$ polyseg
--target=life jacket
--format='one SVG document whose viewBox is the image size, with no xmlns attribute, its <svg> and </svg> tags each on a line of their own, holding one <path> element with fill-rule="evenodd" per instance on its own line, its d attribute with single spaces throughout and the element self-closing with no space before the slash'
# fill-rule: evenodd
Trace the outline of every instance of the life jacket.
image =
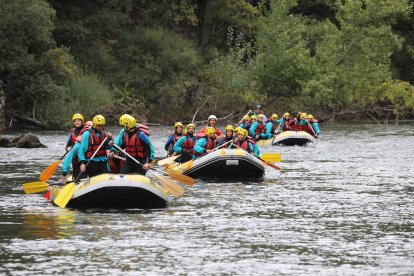
<svg viewBox="0 0 414 276">
<path fill-rule="evenodd" d="M 146 159 L 147 157 L 147 152 L 146 148 L 144 144 L 139 138 L 140 130 L 135 130 L 137 131 L 134 131 L 130 139 L 128 134 L 125 130 L 123 139 L 125 147 L 125 151 L 133 157 L 135 158 Z"/>
<path fill-rule="evenodd" d="M 187 151 L 191 154 L 193 155 L 195 154 L 194 151 L 194 146 L 196 141 L 196 137 L 193 142 L 192 140 L 191 142 L 191 138 L 187 135 L 186 136 L 186 141 L 183 143 L 182 150 L 186 150 Z"/>
<path fill-rule="evenodd" d="M 206 143 L 205 148 L 206 150 L 209 149 L 211 150 L 215 148 L 215 140 L 211 138 L 206 136 L 204 132 L 204 136 L 199 136 L 197 135 L 198 138 L 205 137 L 206 139 Z M 196 152 L 194 153 L 198 156 L 202 155 L 200 153 Z"/>
<path fill-rule="evenodd" d="M 277 123 L 271 120 L 269 121 L 272 123 L 271 134 L 274 134 L 276 129 L 277 129 L 278 125 Z"/>
<path fill-rule="evenodd" d="M 296 130 L 297 124 L 297 120 L 295 119 L 290 119 L 288 120 L 284 120 L 283 129 L 283 131 L 287 131 Z"/>
<path fill-rule="evenodd" d="M 138 129 L 138 130 L 142 131 L 148 136 L 150 136 L 150 132 L 148 126 L 141 124 L 136 123 L 138 124 L 136 125 Z"/>
<path fill-rule="evenodd" d="M 103 130 L 101 133 L 101 137 L 99 138 L 96 134 L 94 130 L 90 129 L 88 131 L 90 132 L 88 148 L 86 154 L 86 158 L 90 159 L 95 152 L 102 143 L 104 140 L 106 136 L 106 134 Z M 106 151 L 105 146 L 102 146 L 99 150 L 95 156 L 96 157 L 102 156 L 106 156 Z"/>
<path fill-rule="evenodd" d="M 173 140 L 171 144 L 171 146 L 175 146 L 174 145 L 178 140 L 179 139 L 182 137 L 182 134 L 175 133 L 170 135 L 173 135 Z"/>
<path fill-rule="evenodd" d="M 259 135 L 265 132 L 265 126 L 262 122 L 258 122 L 258 125 L 255 131 L 255 134 L 258 135 Z"/>
<path fill-rule="evenodd" d="M 83 129 L 72 128 L 70 131 L 71 136 L 70 137 L 70 142 L 73 146 L 74 143 L 75 145 L 76 139 L 82 132 L 80 131 Z"/>
<path fill-rule="evenodd" d="M 231 144 L 232 143 L 227 143 L 228 142 L 233 140 L 233 138 L 229 139 L 226 137 L 224 137 L 224 143 L 226 143 L 228 144 L 226 144 L 220 148 L 228 148 Z"/>
</svg>

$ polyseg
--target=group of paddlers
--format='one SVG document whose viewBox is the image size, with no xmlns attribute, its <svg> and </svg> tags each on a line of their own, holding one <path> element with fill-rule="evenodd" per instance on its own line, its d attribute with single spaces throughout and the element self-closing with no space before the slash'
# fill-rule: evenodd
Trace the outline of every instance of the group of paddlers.
<svg viewBox="0 0 414 276">
<path fill-rule="evenodd" d="M 85 121 L 82 115 L 78 113 L 72 116 L 73 127 L 69 134 L 66 149 L 68 153 L 63 165 L 61 182 L 65 185 L 68 172 L 72 164 L 72 175 L 78 179 L 109 172 L 125 174 L 132 173 L 146 174 L 147 170 L 153 166 L 154 160 L 154 148 L 150 138 L 149 128 L 142 124 L 138 124 L 136 118 L 126 113 L 119 118 L 119 124 L 123 127 L 116 139 L 113 139 L 112 134 L 104 131 L 106 120 L 102 115 L 95 115 L 91 121 Z M 300 112 L 296 118 L 291 118 L 288 112 L 279 119 L 277 114 L 272 114 L 267 120 L 259 104 L 254 111 L 250 110 L 236 126 L 226 125 L 224 135 L 217 126 L 217 118 L 214 114 L 209 116 L 206 126 L 196 132 L 196 125 L 192 123 L 185 126 L 180 122 L 175 123 L 174 132 L 169 136 L 165 146 L 168 155 L 181 155 L 176 161 L 183 163 L 209 153 L 219 148 L 239 148 L 247 151 L 255 156 L 259 156 L 260 152 L 256 142 L 260 140 L 270 139 L 282 131 L 306 131 L 318 138 L 320 132 L 317 121 L 310 115 Z"/>
</svg>

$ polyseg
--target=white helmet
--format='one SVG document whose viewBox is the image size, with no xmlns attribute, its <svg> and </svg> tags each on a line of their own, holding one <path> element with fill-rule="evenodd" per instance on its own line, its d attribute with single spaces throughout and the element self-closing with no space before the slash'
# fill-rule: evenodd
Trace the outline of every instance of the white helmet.
<svg viewBox="0 0 414 276">
<path fill-rule="evenodd" d="M 217 120 L 217 117 L 214 115 L 210 115 L 208 118 L 208 120 L 213 119 Z"/>
</svg>

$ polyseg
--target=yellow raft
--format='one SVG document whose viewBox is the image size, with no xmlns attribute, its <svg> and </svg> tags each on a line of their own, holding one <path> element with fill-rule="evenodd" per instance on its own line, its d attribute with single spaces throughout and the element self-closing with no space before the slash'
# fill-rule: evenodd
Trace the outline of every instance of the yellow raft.
<svg viewBox="0 0 414 276">
<path fill-rule="evenodd" d="M 277 145 L 296 146 L 294 145 L 302 146 L 307 144 L 308 143 L 315 142 L 315 138 L 311 135 L 308 133 L 304 131 L 285 131 L 275 136 L 273 140 L 272 141 L 272 145 Z"/>
<path fill-rule="evenodd" d="M 263 163 L 253 155 L 242 149 L 219 149 L 201 157 L 195 160 L 192 160 L 182 164 L 175 163 L 166 167 L 167 172 L 180 173 L 195 178 L 231 178 L 235 179 L 256 178 L 263 178 L 265 170 Z"/>
<path fill-rule="evenodd" d="M 76 190 L 71 200 L 68 203 L 66 207 L 83 209 L 94 208 L 104 208 L 127 209 L 137 208 L 144 209 L 165 208 L 172 199 L 167 190 L 157 183 L 146 177 L 141 175 L 126 175 L 102 174 L 89 179 L 76 185 Z M 53 186 L 50 193 L 52 202 L 61 191 L 61 187 L 57 186 Z"/>
</svg>

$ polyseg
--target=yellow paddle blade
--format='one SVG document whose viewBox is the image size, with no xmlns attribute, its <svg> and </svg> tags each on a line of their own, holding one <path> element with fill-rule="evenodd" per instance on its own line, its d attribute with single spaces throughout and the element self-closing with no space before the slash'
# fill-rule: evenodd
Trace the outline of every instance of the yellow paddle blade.
<svg viewBox="0 0 414 276">
<path fill-rule="evenodd" d="M 180 155 L 176 155 L 176 156 L 169 157 L 158 161 L 158 165 L 161 166 L 172 163 L 173 161 L 177 159 Z"/>
<path fill-rule="evenodd" d="M 49 186 L 49 184 L 45 182 L 33 182 L 29 183 L 24 183 L 22 186 L 25 193 L 28 194 L 43 192 L 47 190 Z"/>
<path fill-rule="evenodd" d="M 268 139 L 264 140 L 259 140 L 256 144 L 259 146 L 263 146 L 269 144 L 271 141 L 271 139 Z"/>
<path fill-rule="evenodd" d="M 182 174 L 183 173 L 192 167 L 193 161 L 194 160 L 190 160 L 186 162 L 181 164 L 180 165 L 173 168 L 172 170 L 178 174 Z"/>
<path fill-rule="evenodd" d="M 42 181 L 46 181 L 50 179 L 51 177 L 55 172 L 58 167 L 61 160 L 58 160 L 52 164 L 44 170 L 42 174 L 40 175 L 39 179 Z"/>
<path fill-rule="evenodd" d="M 169 176 L 175 180 L 181 183 L 186 185 L 191 186 L 195 183 L 195 179 L 185 175 L 174 173 L 168 173 Z"/>
<path fill-rule="evenodd" d="M 166 177 L 161 176 L 157 176 L 158 180 L 160 180 L 160 181 L 166 190 L 176 197 L 179 197 L 183 195 L 185 191 L 184 188 L 179 185 L 173 180 Z"/>
<path fill-rule="evenodd" d="M 76 188 L 75 183 L 70 183 L 72 184 L 68 184 L 63 188 L 55 199 L 54 202 L 56 205 L 62 208 L 66 208 L 65 207 L 69 201 L 73 196 Z"/>
<path fill-rule="evenodd" d="M 281 154 L 279 153 L 265 153 L 259 157 L 261 157 L 261 158 L 267 162 L 281 162 Z"/>
</svg>

